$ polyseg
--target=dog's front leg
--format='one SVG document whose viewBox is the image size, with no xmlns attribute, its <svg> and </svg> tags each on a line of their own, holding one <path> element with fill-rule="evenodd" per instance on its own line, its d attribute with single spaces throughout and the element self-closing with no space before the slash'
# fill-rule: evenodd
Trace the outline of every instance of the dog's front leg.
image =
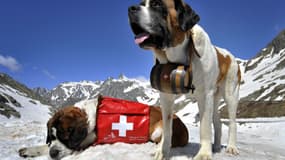
<svg viewBox="0 0 285 160">
<path fill-rule="evenodd" d="M 176 96 L 172 94 L 162 93 L 161 91 L 160 96 L 160 101 L 162 113 L 163 123 L 163 132 L 162 137 L 157 150 L 156 153 L 155 158 L 156 160 L 169 159 L 169 154 L 171 146 L 172 128 L 172 113 L 175 97 Z"/>
<path fill-rule="evenodd" d="M 214 99 L 214 92 L 212 91 L 207 91 L 204 95 L 198 98 L 198 102 L 200 118 L 200 149 L 198 153 L 194 158 L 194 160 L 211 160 L 212 158 L 212 147 L 211 143 L 212 133 L 211 126 L 212 122 Z"/>
</svg>

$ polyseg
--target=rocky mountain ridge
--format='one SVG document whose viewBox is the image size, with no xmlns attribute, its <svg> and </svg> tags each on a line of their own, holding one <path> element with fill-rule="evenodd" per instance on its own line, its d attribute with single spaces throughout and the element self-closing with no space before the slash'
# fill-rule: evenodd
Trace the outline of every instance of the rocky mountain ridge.
<svg viewBox="0 0 285 160">
<path fill-rule="evenodd" d="M 32 112 L 36 112 L 37 108 L 44 106 L 47 108 L 50 106 L 44 105 L 48 103 L 40 96 L 35 93 L 30 89 L 24 85 L 18 82 L 6 74 L 2 73 L 0 73 L 0 116 L 3 116 L 7 118 L 23 118 L 22 114 L 20 113 L 24 110 L 28 110 L 26 111 L 32 110 Z M 24 118 L 27 118 L 27 116 L 24 115 Z"/>
<path fill-rule="evenodd" d="M 253 58 L 249 60 L 241 62 L 241 65 L 243 69 L 243 79 L 244 83 L 241 86 L 241 92 L 240 92 L 242 100 L 252 100 L 259 101 L 257 100 L 274 101 L 280 101 L 285 100 L 285 40 L 285 30 L 278 34 L 276 38 L 275 38 Z"/>
<path fill-rule="evenodd" d="M 144 103 L 147 103 L 153 105 L 158 103 L 158 92 L 151 88 L 149 82 L 144 82 L 134 79 L 130 79 L 122 75 L 118 79 L 110 78 L 104 81 L 98 81 L 94 82 L 90 81 L 72 82 L 67 82 L 60 84 L 51 90 L 49 90 L 42 88 L 34 88 L 34 92 L 41 95 L 46 99 L 48 99 L 50 103 L 54 106 L 58 106 L 59 107 L 68 105 L 73 104 L 78 101 L 85 99 L 90 99 L 94 97 L 99 94 L 105 96 L 109 96 L 128 100 L 137 101 Z"/>
</svg>

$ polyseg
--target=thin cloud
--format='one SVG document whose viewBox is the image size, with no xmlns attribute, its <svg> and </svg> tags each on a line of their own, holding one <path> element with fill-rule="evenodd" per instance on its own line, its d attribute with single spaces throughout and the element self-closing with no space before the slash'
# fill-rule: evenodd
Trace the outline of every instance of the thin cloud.
<svg viewBox="0 0 285 160">
<path fill-rule="evenodd" d="M 48 78 L 53 80 L 57 78 L 47 70 L 43 69 L 45 70 L 42 70 L 43 74 L 47 76 Z"/>
<path fill-rule="evenodd" d="M 21 65 L 18 63 L 16 59 L 10 56 L 6 56 L 6 57 L 0 54 L 0 65 L 1 65 L 7 68 L 11 71 L 15 72 L 20 70 L 21 69 Z"/>
</svg>

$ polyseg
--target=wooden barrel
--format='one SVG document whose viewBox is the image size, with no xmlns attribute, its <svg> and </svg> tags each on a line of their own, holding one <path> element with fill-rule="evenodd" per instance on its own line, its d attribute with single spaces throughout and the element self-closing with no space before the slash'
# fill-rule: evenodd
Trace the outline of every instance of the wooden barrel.
<svg viewBox="0 0 285 160">
<path fill-rule="evenodd" d="M 157 89 L 162 92 L 178 94 L 183 93 L 188 93 L 192 86 L 192 75 L 189 71 L 188 68 L 190 67 L 186 66 L 177 64 L 167 63 L 169 64 L 157 64 L 152 68 L 150 77 L 151 85 L 153 88 Z"/>
</svg>

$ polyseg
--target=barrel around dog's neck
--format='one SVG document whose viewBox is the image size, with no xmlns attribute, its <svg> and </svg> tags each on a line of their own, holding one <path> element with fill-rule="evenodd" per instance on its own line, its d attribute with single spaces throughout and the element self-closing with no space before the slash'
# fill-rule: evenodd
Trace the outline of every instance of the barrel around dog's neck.
<svg viewBox="0 0 285 160">
<path fill-rule="evenodd" d="M 155 65 L 152 69 L 151 74 L 151 83 L 152 87 L 159 90 L 163 92 L 179 94 L 177 93 L 187 93 L 191 90 L 193 95 L 195 87 L 192 83 L 193 77 L 193 73 L 192 64 L 195 56 L 201 58 L 195 47 L 192 37 L 192 32 L 190 31 L 185 34 L 184 40 L 181 44 L 171 48 L 171 47 L 165 50 L 154 50 L 155 55 L 156 59 Z M 180 57 L 181 58 L 177 58 L 177 56 Z"/>
</svg>

